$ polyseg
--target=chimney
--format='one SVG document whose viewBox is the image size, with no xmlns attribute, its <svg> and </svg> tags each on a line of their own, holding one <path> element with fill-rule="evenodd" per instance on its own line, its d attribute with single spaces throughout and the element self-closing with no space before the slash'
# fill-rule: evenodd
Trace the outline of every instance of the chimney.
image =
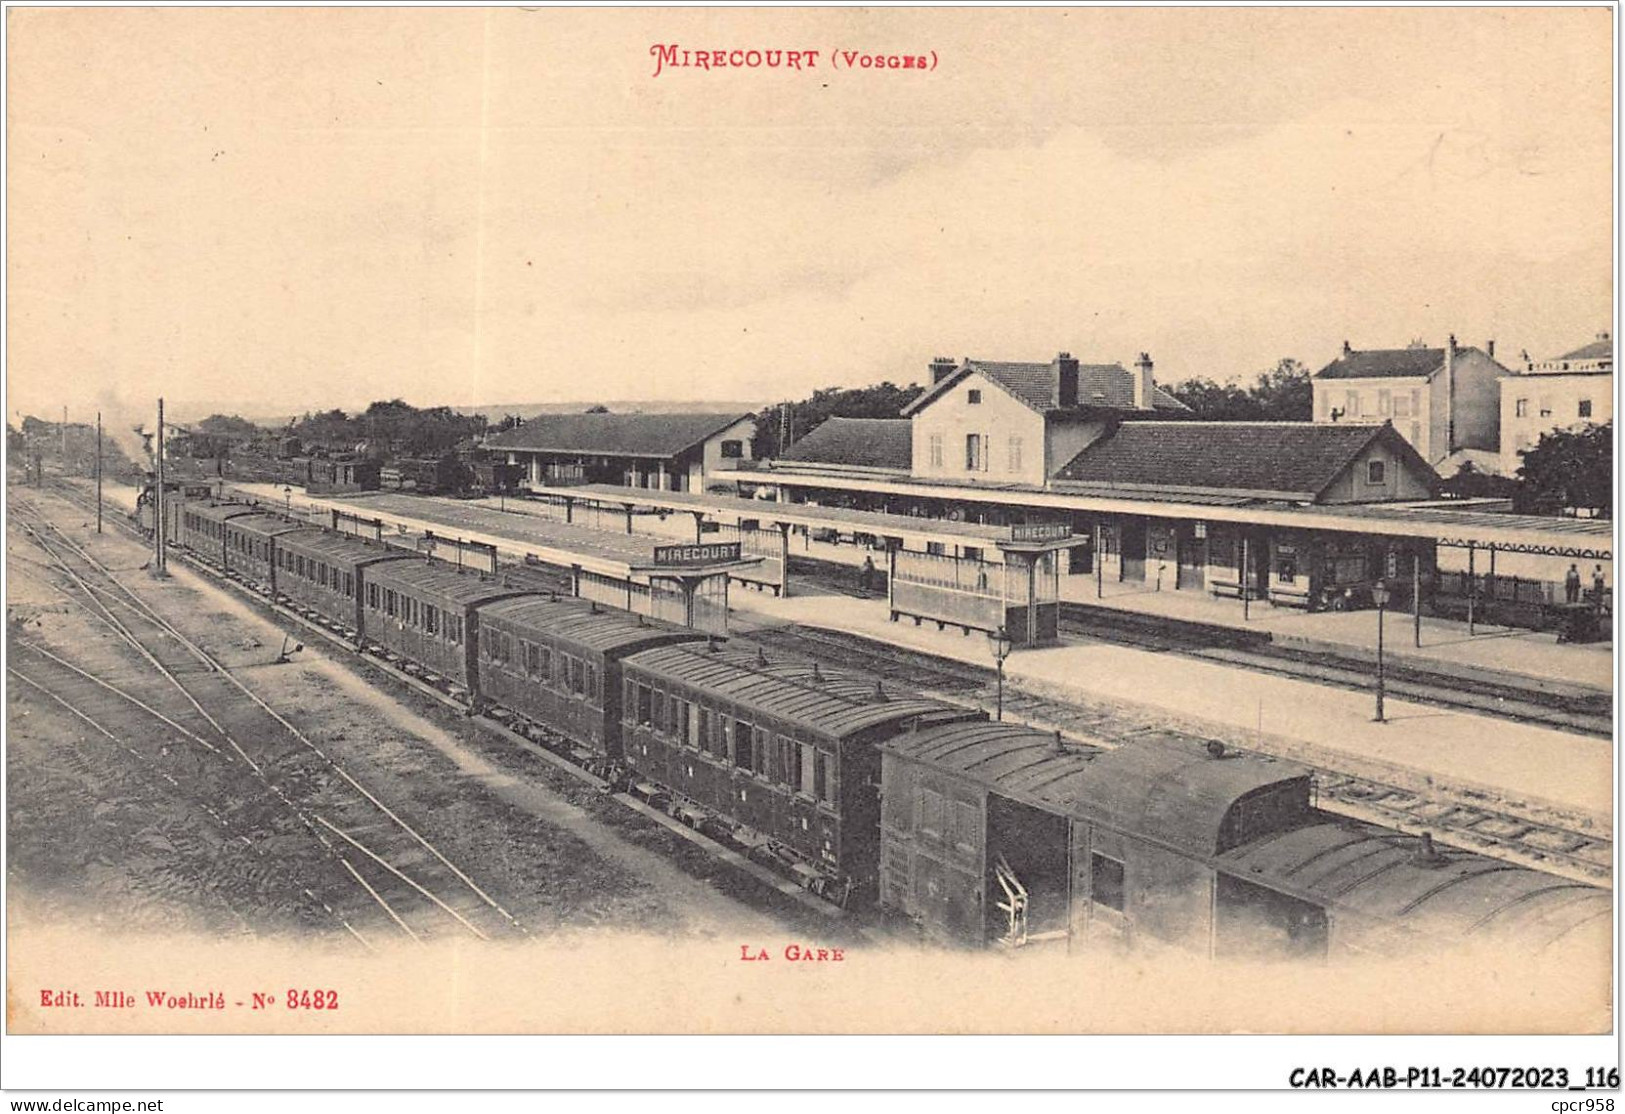
<svg viewBox="0 0 1625 1114">
<path fill-rule="evenodd" d="M 956 369 L 955 361 L 951 358 L 943 357 L 938 357 L 933 359 L 929 365 L 932 385 L 939 383 Z"/>
<path fill-rule="evenodd" d="M 1352 354 L 1352 349 L 1349 341 L 1345 339 L 1342 345 L 1342 351 L 1345 356 Z"/>
<path fill-rule="evenodd" d="M 1133 379 L 1133 407 L 1138 410 L 1149 410 L 1153 408 L 1154 393 L 1153 362 L 1147 353 L 1141 352 L 1135 364 L 1136 373 Z"/>
<path fill-rule="evenodd" d="M 1493 359 L 1495 355 L 1495 339 L 1490 339 L 1485 342 L 1485 352 Z"/>
<path fill-rule="evenodd" d="M 1057 355 L 1056 363 L 1058 370 L 1057 405 L 1064 408 L 1078 406 L 1079 372 L 1079 361 L 1069 353 L 1063 351 Z"/>
<path fill-rule="evenodd" d="M 1605 342 L 1611 339 L 1610 331 L 1604 330 L 1596 333 L 1596 340 Z"/>
</svg>

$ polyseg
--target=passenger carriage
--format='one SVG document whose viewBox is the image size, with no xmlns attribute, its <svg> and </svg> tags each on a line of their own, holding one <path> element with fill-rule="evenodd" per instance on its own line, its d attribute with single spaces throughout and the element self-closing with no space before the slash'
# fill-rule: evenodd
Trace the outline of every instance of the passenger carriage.
<svg viewBox="0 0 1625 1114">
<path fill-rule="evenodd" d="M 245 503 L 232 502 L 184 501 L 177 500 L 174 509 L 166 509 L 166 517 L 170 525 L 170 536 L 196 556 L 217 567 L 225 567 L 227 555 L 226 521 L 258 513 L 258 509 Z"/>
<path fill-rule="evenodd" d="M 536 724 L 553 729 L 584 746 L 593 771 L 609 776 L 622 760 L 621 659 L 640 650 L 703 638 L 698 633 L 619 611 L 612 611 L 573 597 L 527 595 L 485 604 L 479 610 L 478 690 L 483 699 L 496 703 Z"/>
<path fill-rule="evenodd" d="M 369 568 L 363 577 L 362 640 L 445 680 L 468 693 L 471 703 L 479 707 L 477 651 L 481 605 L 531 593 L 525 589 L 513 588 L 494 578 L 429 558 L 414 560 L 382 562 Z"/>
<path fill-rule="evenodd" d="M 665 646 L 628 655 L 622 663 L 622 728 L 626 763 L 636 774 L 668 788 L 693 805 L 740 827 L 736 840 L 789 862 L 808 888 L 873 901 L 877 881 L 880 768 L 876 742 L 913 726 L 979 717 L 982 713 L 952 707 L 905 692 L 888 692 L 875 681 L 845 672 L 824 672 L 817 666 L 771 660 L 732 644 L 726 649 L 715 643 Z"/>
<path fill-rule="evenodd" d="M 363 625 L 362 604 L 366 570 L 382 562 L 421 559 L 418 554 L 376 541 L 331 531 L 312 531 L 279 536 L 275 553 L 277 592 L 297 607 L 349 632 L 359 632 Z"/>
</svg>

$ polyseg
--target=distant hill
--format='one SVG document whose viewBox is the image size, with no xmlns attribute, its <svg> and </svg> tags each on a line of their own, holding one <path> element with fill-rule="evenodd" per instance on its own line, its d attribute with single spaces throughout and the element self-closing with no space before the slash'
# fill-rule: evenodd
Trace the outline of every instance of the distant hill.
<svg viewBox="0 0 1625 1114">
<path fill-rule="evenodd" d="M 452 408 L 458 413 L 483 415 L 492 422 L 500 421 L 504 416 L 515 415 L 526 419 L 545 414 L 571 414 L 584 412 L 594 405 L 602 405 L 615 414 L 644 413 L 712 413 L 727 414 L 756 413 L 766 404 L 758 402 L 702 400 L 605 400 L 600 403 L 588 401 L 566 403 L 490 404 Z"/>
</svg>

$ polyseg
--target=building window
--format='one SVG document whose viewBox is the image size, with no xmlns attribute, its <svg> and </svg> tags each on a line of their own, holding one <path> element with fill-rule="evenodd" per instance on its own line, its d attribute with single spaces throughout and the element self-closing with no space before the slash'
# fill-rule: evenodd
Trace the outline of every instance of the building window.
<svg viewBox="0 0 1625 1114">
<path fill-rule="evenodd" d="M 1345 397 L 1344 417 L 1357 417 L 1360 413 L 1360 397 L 1357 391 L 1347 391 Z"/>
<path fill-rule="evenodd" d="M 934 433 L 929 436 L 929 462 L 932 467 L 939 468 L 943 467 L 943 439 L 941 433 Z"/>
<path fill-rule="evenodd" d="M 1367 471 L 1367 484 L 1379 485 L 1385 483 L 1385 462 L 1380 460 L 1373 460 L 1368 462 Z"/>
<path fill-rule="evenodd" d="M 1588 419 L 1593 416 L 1592 403 L 1591 399 L 1581 399 L 1578 403 L 1578 417 L 1582 419 Z"/>
<path fill-rule="evenodd" d="M 1526 398 L 1520 398 L 1515 401 L 1514 413 L 1517 418 L 1524 418 L 1528 416 L 1528 404 L 1529 400 Z"/>
<path fill-rule="evenodd" d="M 1124 864 L 1119 861 L 1094 852 L 1091 856 L 1091 899 L 1098 905 L 1119 912 L 1124 911 L 1125 877 Z"/>
<path fill-rule="evenodd" d="M 1378 412 L 1379 416 L 1388 416 L 1391 412 L 1391 391 L 1381 388 L 1378 392 Z"/>
<path fill-rule="evenodd" d="M 1404 418 L 1410 416 L 1410 399 L 1404 394 L 1400 394 L 1393 398 L 1393 416 L 1396 418 Z"/>
<path fill-rule="evenodd" d="M 965 452 L 966 470 L 971 471 L 982 471 L 984 467 L 983 441 L 980 434 L 966 434 Z"/>
<path fill-rule="evenodd" d="M 1539 417 L 1548 418 L 1552 416 L 1553 412 L 1551 399 L 1548 397 L 1541 397 L 1540 402 Z"/>
<path fill-rule="evenodd" d="M 982 400 L 982 392 L 978 389 L 970 389 L 967 393 L 967 403 L 970 405 L 979 405 Z"/>
<path fill-rule="evenodd" d="M 1008 469 L 1012 472 L 1019 472 L 1022 467 L 1022 439 L 1018 436 L 1011 435 L 1008 441 Z"/>
<path fill-rule="evenodd" d="M 743 455 L 743 441 L 735 439 L 730 439 L 720 442 L 720 454 L 723 459 L 741 459 Z"/>
</svg>

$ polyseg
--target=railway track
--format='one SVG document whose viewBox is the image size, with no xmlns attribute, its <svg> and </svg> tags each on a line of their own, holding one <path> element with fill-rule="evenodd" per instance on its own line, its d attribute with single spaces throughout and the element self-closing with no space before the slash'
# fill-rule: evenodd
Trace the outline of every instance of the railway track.
<svg viewBox="0 0 1625 1114">
<path fill-rule="evenodd" d="M 1612 834 L 1559 817 L 1518 813 L 1492 803 L 1487 795 L 1467 787 L 1418 786 L 1312 766 L 1317 801 L 1328 810 L 1410 831 L 1431 831 L 1441 841 L 1594 884 L 1611 882 Z M 867 672 L 885 681 L 965 705 L 992 708 L 995 671 L 841 632 L 806 627 L 757 629 L 744 636 L 779 651 Z M 1013 719 L 1082 736 L 1111 746 L 1158 737 L 1206 741 L 1207 737 L 1125 716 L 1120 708 L 1057 701 L 1006 686 L 1004 710 Z M 512 567 L 507 571 L 524 576 L 539 589 L 550 589 L 558 578 L 547 568 Z M 1225 743 L 1240 750 L 1257 749 L 1247 740 L 1232 738 Z M 1140 643 L 1168 649 L 1147 638 Z M 1228 648 L 1207 647 L 1216 655 Z"/>
<path fill-rule="evenodd" d="M 1607 885 L 1611 882 L 1612 834 L 1554 818 L 1536 818 L 1495 805 L 1486 796 L 1471 789 L 1422 788 L 1311 765 L 1317 802 L 1328 810 L 1412 832 L 1428 831 L 1444 842 L 1593 884 Z M 993 706 L 994 670 L 944 659 L 841 632 L 796 627 L 755 630 L 746 637 L 781 650 L 841 663 L 881 678 L 952 701 L 985 708 Z M 1003 705 L 1009 718 L 1047 728 L 1057 728 L 1112 746 L 1158 736 L 1206 741 L 1206 737 L 1125 717 L 1118 709 L 1059 702 L 1006 686 Z M 1227 738 L 1225 744 L 1245 752 L 1256 747 Z"/>
<path fill-rule="evenodd" d="M 283 879 L 369 948 L 385 935 L 402 935 L 419 943 L 443 937 L 509 938 L 525 935 L 524 925 L 436 846 L 357 779 L 314 739 L 248 685 L 212 651 L 161 615 L 115 573 L 48 520 L 36 503 L 12 494 L 12 522 L 43 559 L 16 566 L 86 614 L 105 646 L 52 647 L 13 628 L 12 676 L 28 693 L 71 714 L 136 761 L 161 771 L 160 779 L 175 795 L 188 796 L 232 838 L 275 847 L 282 856 L 289 842 L 300 843 L 313 876 L 304 882 Z"/>
</svg>

